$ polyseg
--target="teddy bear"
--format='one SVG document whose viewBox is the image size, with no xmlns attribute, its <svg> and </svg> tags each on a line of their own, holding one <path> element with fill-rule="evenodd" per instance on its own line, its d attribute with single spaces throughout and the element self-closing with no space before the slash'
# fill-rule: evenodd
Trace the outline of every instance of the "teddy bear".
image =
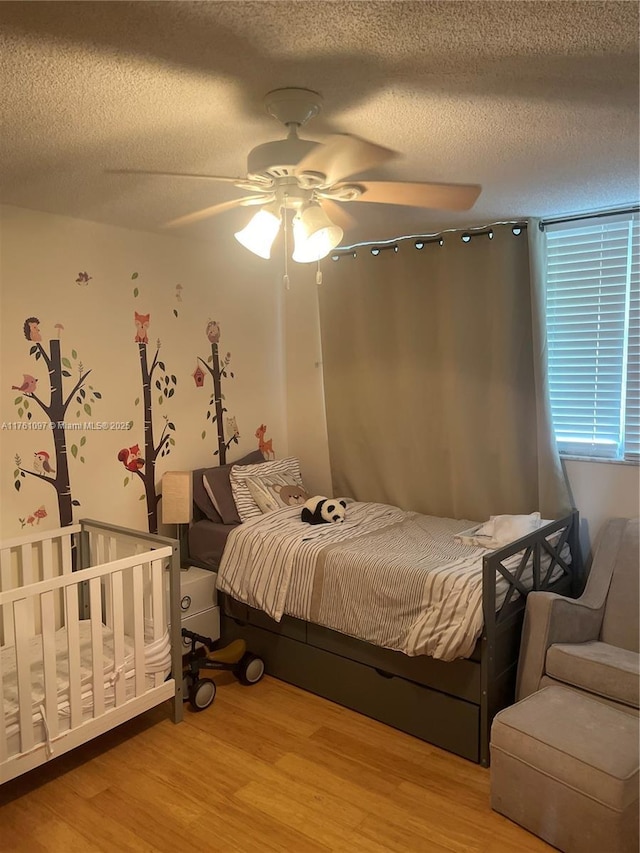
<svg viewBox="0 0 640 853">
<path fill-rule="evenodd" d="M 314 496 L 305 502 L 301 512 L 301 521 L 311 524 L 334 523 L 341 523 L 345 520 L 346 501 L 342 500 L 331 499 L 323 496 Z"/>
<path fill-rule="evenodd" d="M 302 505 L 309 497 L 308 493 L 301 486 L 295 485 L 287 485 L 275 484 L 270 487 L 278 497 L 283 506 L 291 506 Z"/>
</svg>

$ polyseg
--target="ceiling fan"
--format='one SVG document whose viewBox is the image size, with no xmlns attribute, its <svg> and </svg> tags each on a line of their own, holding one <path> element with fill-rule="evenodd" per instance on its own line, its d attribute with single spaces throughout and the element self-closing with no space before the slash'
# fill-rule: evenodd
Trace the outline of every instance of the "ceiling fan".
<svg viewBox="0 0 640 853">
<path fill-rule="evenodd" d="M 268 259 L 284 213 L 291 210 L 294 244 L 293 260 L 305 263 L 319 260 L 339 244 L 343 236 L 343 228 L 354 222 L 341 205 L 353 202 L 376 203 L 455 211 L 470 209 L 482 190 L 478 185 L 357 180 L 352 182 L 344 180 L 380 165 L 397 156 L 396 152 L 354 135 L 337 134 L 322 143 L 299 138 L 297 130 L 319 113 L 323 103 L 322 95 L 310 90 L 297 88 L 282 88 L 268 93 L 264 100 L 266 110 L 289 130 L 285 139 L 258 145 L 248 155 L 247 176 L 243 178 L 209 175 L 133 170 L 109 170 L 118 173 L 155 175 L 199 179 L 228 183 L 249 193 L 243 197 L 214 205 L 170 221 L 165 227 L 185 226 L 237 207 L 260 205 L 260 209 L 243 229 L 234 235 L 239 242 L 258 255 Z"/>
</svg>

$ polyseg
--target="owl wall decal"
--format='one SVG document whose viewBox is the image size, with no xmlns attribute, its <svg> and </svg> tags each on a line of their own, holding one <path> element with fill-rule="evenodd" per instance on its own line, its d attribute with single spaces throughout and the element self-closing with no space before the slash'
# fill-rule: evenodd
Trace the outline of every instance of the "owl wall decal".
<svg viewBox="0 0 640 853">
<path fill-rule="evenodd" d="M 208 322 L 206 329 L 206 333 L 208 340 L 212 343 L 218 343 L 220 338 L 220 334 L 221 332 L 219 324 L 214 319 Z"/>
</svg>

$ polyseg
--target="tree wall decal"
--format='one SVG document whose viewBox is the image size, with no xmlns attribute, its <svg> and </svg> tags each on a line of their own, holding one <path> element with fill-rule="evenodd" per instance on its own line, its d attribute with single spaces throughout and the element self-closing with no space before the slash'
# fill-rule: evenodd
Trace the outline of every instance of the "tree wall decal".
<svg viewBox="0 0 640 853">
<path fill-rule="evenodd" d="M 149 366 L 147 350 L 150 314 L 141 315 L 136 311 L 134 315 L 136 330 L 135 341 L 138 345 L 142 387 L 143 425 L 143 454 L 138 443 L 123 449 L 118 453 L 118 458 L 129 473 L 124 480 L 125 488 L 136 476 L 143 483 L 144 493 L 139 497 L 146 500 L 148 528 L 149 532 L 156 533 L 158 529 L 158 504 L 161 497 L 156 493 L 155 472 L 157 459 L 167 456 L 175 445 L 174 433 L 176 425 L 163 414 L 163 425 L 158 443 L 155 443 L 153 418 L 152 385 L 158 393 L 158 406 L 174 396 L 177 380 L 175 375 L 167 373 L 165 363 L 159 359 L 161 340 L 157 340 L 155 354 Z M 136 406 L 140 404 L 139 396 L 135 401 Z"/>
<path fill-rule="evenodd" d="M 228 409 L 223 405 L 224 399 L 222 392 L 222 379 L 233 378 L 234 374 L 229 368 L 232 353 L 227 352 L 220 364 L 218 344 L 221 332 L 219 324 L 215 321 L 209 321 L 206 328 L 206 336 L 211 345 L 211 354 L 205 361 L 198 356 L 198 360 L 209 373 L 213 381 L 213 393 L 210 398 L 206 418 L 216 427 L 218 448 L 213 453 L 219 457 L 220 466 L 226 464 L 226 453 L 232 443 L 238 444 L 239 434 L 235 418 L 229 418 L 229 427 L 230 437 L 226 441 L 223 417 Z M 197 369 L 194 373 L 194 379 L 197 387 L 203 387 L 204 382 L 201 374 Z M 206 435 L 206 429 L 200 434 L 203 440 Z"/>
<path fill-rule="evenodd" d="M 39 448 L 34 453 L 34 470 L 24 467 L 19 454 L 15 455 L 14 488 L 19 491 L 27 475 L 49 484 L 56 490 L 58 502 L 60 525 L 65 526 L 73 523 L 73 506 L 80 503 L 72 498 L 67 449 L 67 430 L 84 426 L 67 420 L 67 413 L 73 402 L 78 406 L 74 414 L 80 419 L 82 412 L 91 417 L 94 403 L 101 398 L 100 392 L 85 382 L 92 370 L 85 370 L 75 349 L 71 351 L 71 360 L 61 354 L 60 334 L 64 327 L 60 324 L 55 325 L 59 337 L 49 340 L 49 351 L 43 346 L 38 317 L 30 317 L 25 320 L 23 331 L 26 339 L 33 343 L 28 353 L 37 361 L 43 360 L 47 368 L 50 390 L 49 403 L 45 402 L 36 392 L 38 379 L 29 374 L 24 374 L 23 384 L 11 386 L 20 394 L 13 399 L 19 419 L 35 425 L 31 401 L 35 402 L 48 420 L 41 432 L 48 432 L 53 439 L 53 455 L 42 447 L 45 441 L 45 435 L 39 436 Z M 84 447 L 87 441 L 86 435 L 82 435 L 78 443 L 73 442 L 69 449 L 73 457 L 84 463 Z M 77 377 L 69 392 L 65 392 L 65 380 L 68 387 L 74 376 L 74 370 Z"/>
</svg>

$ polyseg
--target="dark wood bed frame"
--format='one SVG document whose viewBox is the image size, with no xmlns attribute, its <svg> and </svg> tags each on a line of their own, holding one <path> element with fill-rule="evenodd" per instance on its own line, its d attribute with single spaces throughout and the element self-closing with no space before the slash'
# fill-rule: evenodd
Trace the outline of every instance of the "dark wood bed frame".
<svg viewBox="0 0 640 853">
<path fill-rule="evenodd" d="M 383 649 L 329 629 L 287 616 L 278 623 L 263 613 L 222 594 L 221 619 L 222 641 L 244 638 L 252 652 L 264 658 L 267 673 L 357 711 L 484 766 L 489 766 L 489 742 L 491 722 L 498 711 L 513 703 L 522 624 L 527 592 L 520 579 L 530 557 L 533 561 L 533 589 L 577 596 L 583 587 L 577 510 L 483 558 L 483 599 L 484 629 L 471 657 L 446 663 L 427 656 L 410 657 L 399 652 Z M 503 605 L 496 610 L 496 579 L 499 573 L 510 585 Z M 523 551 L 518 567 L 510 570 L 503 565 L 508 558 Z M 570 547 L 571 561 L 566 561 L 559 555 L 566 544 Z M 546 538 L 559 531 L 560 537 L 555 547 Z M 553 583 L 549 582 L 554 569 L 559 568 L 561 575 Z M 549 564 L 542 568 L 543 555 L 550 556 Z"/>
</svg>

